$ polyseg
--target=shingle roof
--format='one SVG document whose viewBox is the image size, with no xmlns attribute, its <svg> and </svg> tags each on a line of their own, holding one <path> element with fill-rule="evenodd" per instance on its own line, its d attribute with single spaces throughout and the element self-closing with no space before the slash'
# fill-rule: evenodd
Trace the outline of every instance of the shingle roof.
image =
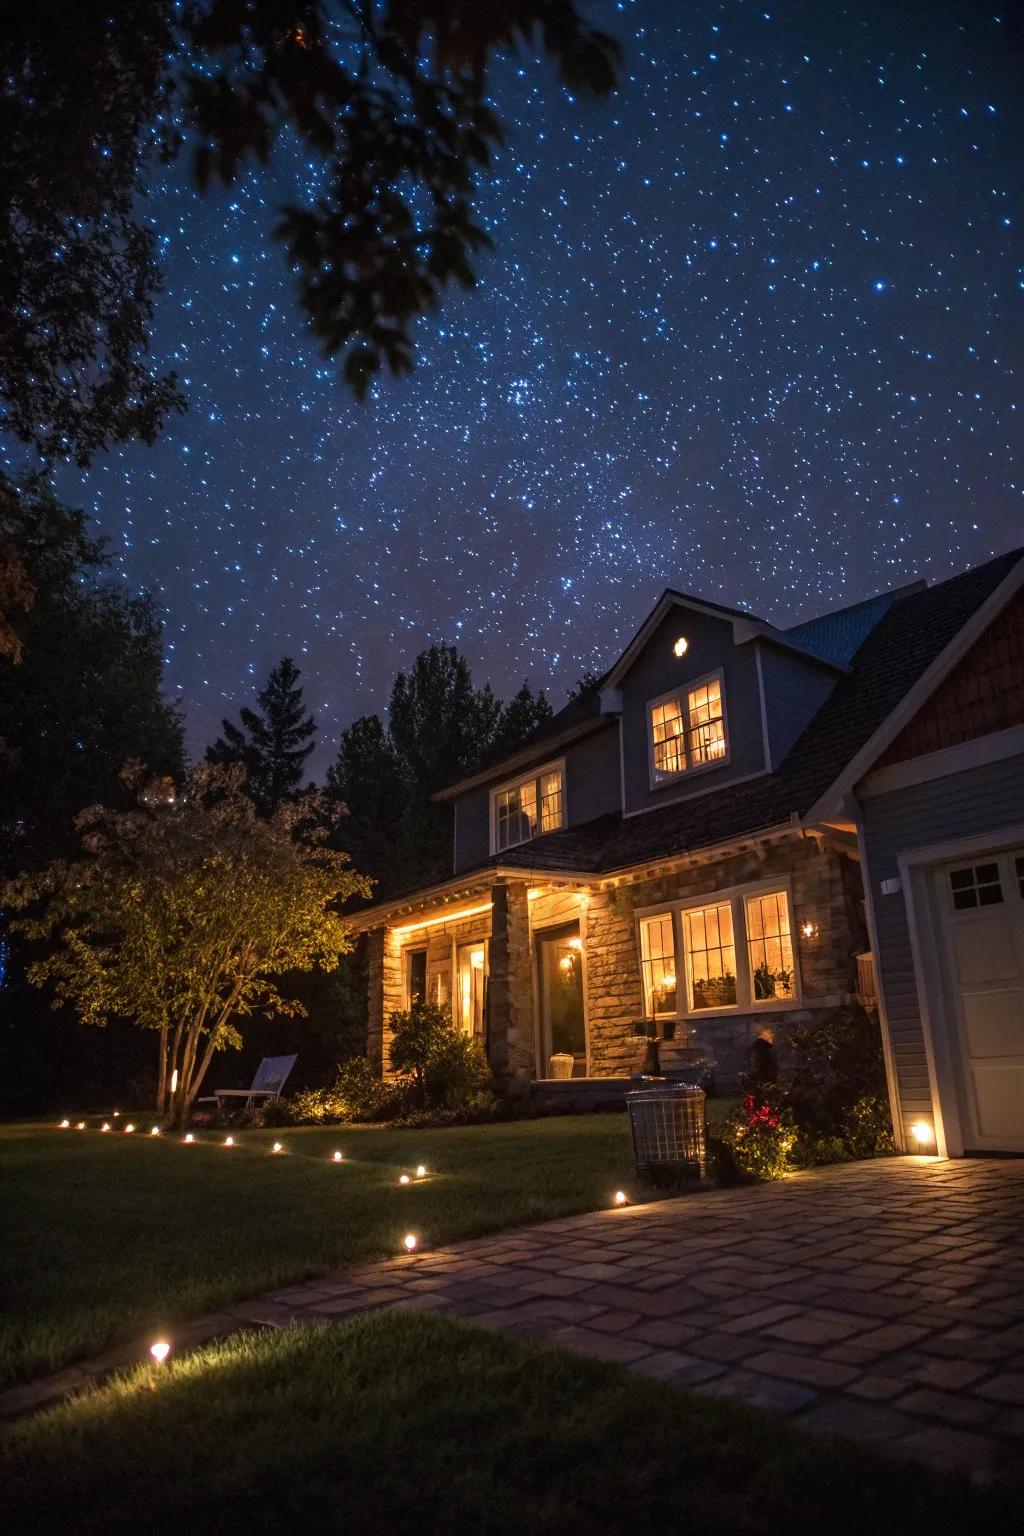
<svg viewBox="0 0 1024 1536">
<path fill-rule="evenodd" d="M 614 814 L 538 838 L 485 862 L 527 869 L 561 869 L 596 874 L 666 857 L 772 827 L 810 810 L 923 674 L 1024 555 L 1022 548 L 934 586 L 904 589 L 852 656 L 850 673 L 839 680 L 832 694 L 774 773 L 630 817 Z"/>
</svg>

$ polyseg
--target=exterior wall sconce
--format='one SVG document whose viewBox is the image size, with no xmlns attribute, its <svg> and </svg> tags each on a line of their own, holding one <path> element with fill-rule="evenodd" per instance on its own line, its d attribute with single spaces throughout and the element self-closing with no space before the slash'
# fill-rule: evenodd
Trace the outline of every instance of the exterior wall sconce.
<svg viewBox="0 0 1024 1536">
<path fill-rule="evenodd" d="M 813 942 L 817 940 L 819 936 L 819 928 L 817 924 L 809 920 L 802 923 L 800 929 L 803 939 L 808 942 Z"/>
<path fill-rule="evenodd" d="M 926 1155 L 934 1151 L 935 1145 L 935 1136 L 934 1129 L 930 1121 L 924 1119 L 920 1119 L 913 1122 L 909 1127 L 910 1135 L 919 1152 Z"/>
<path fill-rule="evenodd" d="M 688 652 L 688 639 L 684 636 L 679 636 L 675 641 L 673 647 L 674 654 L 677 658 L 681 658 Z"/>
</svg>

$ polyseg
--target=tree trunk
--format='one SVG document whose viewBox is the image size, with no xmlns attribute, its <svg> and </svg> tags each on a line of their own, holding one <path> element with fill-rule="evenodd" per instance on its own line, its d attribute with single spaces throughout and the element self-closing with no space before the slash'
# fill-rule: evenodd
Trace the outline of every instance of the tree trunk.
<svg viewBox="0 0 1024 1536">
<path fill-rule="evenodd" d="M 166 1024 L 161 1027 L 159 1034 L 159 1047 L 158 1082 L 155 1107 L 158 1115 L 163 1115 L 166 1097 L 168 1028 Z"/>
</svg>

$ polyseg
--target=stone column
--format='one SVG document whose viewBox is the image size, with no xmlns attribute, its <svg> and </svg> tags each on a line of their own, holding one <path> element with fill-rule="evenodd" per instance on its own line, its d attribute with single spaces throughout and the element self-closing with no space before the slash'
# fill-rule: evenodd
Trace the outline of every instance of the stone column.
<svg viewBox="0 0 1024 1536">
<path fill-rule="evenodd" d="M 490 938 L 487 1021 L 487 1042 L 490 1065 L 499 1081 L 509 1082 L 520 1067 L 534 1072 L 534 1033 L 528 899 L 526 883 L 500 881 L 493 888 Z"/>
<path fill-rule="evenodd" d="M 402 1004 L 402 984 L 400 954 L 390 929 L 382 928 L 370 931 L 367 935 L 368 971 L 368 1010 L 367 1057 L 383 1071 L 389 1070 L 387 1051 L 390 1038 L 388 1023 L 392 1013 L 400 1009 Z"/>
</svg>

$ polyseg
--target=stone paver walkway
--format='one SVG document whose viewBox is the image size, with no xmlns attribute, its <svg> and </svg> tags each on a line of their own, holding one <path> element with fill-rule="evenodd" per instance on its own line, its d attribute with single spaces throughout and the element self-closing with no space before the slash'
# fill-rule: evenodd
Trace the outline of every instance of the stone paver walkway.
<svg viewBox="0 0 1024 1536">
<path fill-rule="evenodd" d="M 403 1257 L 278 1291 L 174 1331 L 177 1351 L 248 1324 L 279 1327 L 382 1308 L 429 1309 L 606 1359 L 703 1393 L 728 1394 L 786 1414 L 808 1428 L 871 1437 L 913 1457 L 968 1470 L 980 1482 L 1020 1473 L 1024 1456 L 1024 1159 L 938 1161 L 906 1158 L 815 1170 L 774 1185 L 701 1193 L 654 1204 L 598 1212 Z M 138 1344 L 0 1397 L 0 1413 L 26 1412 L 87 1385 L 99 1373 L 143 1356 Z"/>
<path fill-rule="evenodd" d="M 247 1321 L 273 1325 L 313 1318 L 334 1319 L 372 1307 L 431 1309 L 605 1359 L 708 1393 L 726 1393 L 787 1414 L 809 1428 L 870 1437 L 942 1466 L 965 1468 L 982 1481 L 1013 1471 L 1024 1456 L 1024 1160 L 933 1160 L 907 1158 L 816 1170 L 775 1185 L 707 1193 L 655 1204 L 593 1213 L 351 1271 L 336 1280 L 286 1288 L 235 1312 Z"/>
</svg>

